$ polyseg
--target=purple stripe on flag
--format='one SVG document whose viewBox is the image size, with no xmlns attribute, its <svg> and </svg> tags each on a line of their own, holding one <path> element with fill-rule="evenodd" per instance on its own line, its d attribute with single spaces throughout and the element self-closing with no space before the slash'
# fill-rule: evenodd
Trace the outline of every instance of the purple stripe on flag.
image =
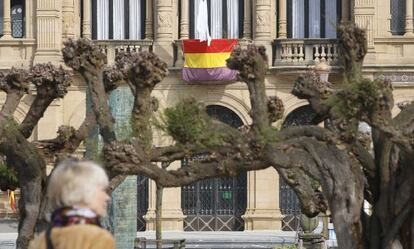
<svg viewBox="0 0 414 249">
<path fill-rule="evenodd" d="M 212 68 L 190 68 L 184 67 L 182 70 L 182 74 L 183 80 L 190 82 L 199 81 L 228 81 L 237 80 L 237 72 L 236 70 L 232 70 L 226 67 Z"/>
</svg>

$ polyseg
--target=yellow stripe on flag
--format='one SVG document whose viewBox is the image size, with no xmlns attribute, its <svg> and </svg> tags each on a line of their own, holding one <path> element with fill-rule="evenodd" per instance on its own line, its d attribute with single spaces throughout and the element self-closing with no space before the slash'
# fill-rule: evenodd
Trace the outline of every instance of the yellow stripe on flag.
<svg viewBox="0 0 414 249">
<path fill-rule="evenodd" d="M 209 68 L 226 67 L 226 61 L 230 56 L 231 52 L 225 52 L 221 53 L 188 53 L 184 55 L 185 59 L 185 65 L 183 66 L 190 68 Z"/>
</svg>

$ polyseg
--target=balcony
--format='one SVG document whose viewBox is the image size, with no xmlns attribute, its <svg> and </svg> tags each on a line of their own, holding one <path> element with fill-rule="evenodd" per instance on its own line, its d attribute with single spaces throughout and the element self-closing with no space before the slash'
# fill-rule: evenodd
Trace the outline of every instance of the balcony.
<svg viewBox="0 0 414 249">
<path fill-rule="evenodd" d="M 340 62 L 339 57 L 337 41 L 336 39 L 278 39 L 274 41 L 275 51 L 275 57 L 274 66 L 277 68 L 295 69 L 306 68 L 319 62 L 325 62 L 333 66 L 338 66 Z"/>
<path fill-rule="evenodd" d="M 108 64 L 114 64 L 116 55 L 120 52 L 130 52 L 151 51 L 152 49 L 153 40 L 97 40 L 93 42 L 101 49 L 101 51 L 107 55 Z"/>
</svg>

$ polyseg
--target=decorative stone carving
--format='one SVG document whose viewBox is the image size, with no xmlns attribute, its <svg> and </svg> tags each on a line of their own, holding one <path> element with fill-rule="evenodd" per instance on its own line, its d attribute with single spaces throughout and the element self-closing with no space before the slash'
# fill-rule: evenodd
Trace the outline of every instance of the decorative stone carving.
<svg viewBox="0 0 414 249">
<path fill-rule="evenodd" d="M 403 72 L 399 73 L 375 73 L 374 75 L 374 79 L 376 79 L 385 80 L 385 79 L 389 80 L 394 83 L 414 83 L 414 73 L 408 72 Z"/>
<path fill-rule="evenodd" d="M 373 38 L 374 36 L 373 32 L 374 28 L 374 15 L 368 14 L 366 15 L 355 15 L 355 23 L 360 27 L 366 29 L 367 39 L 368 48 L 371 48 L 371 50 L 374 46 L 374 42 Z"/>
<path fill-rule="evenodd" d="M 67 12 L 63 14 L 63 37 L 73 37 L 74 35 L 74 25 L 73 25 L 75 21 L 75 17 L 73 12 Z"/>
<path fill-rule="evenodd" d="M 158 16 L 158 27 L 161 28 L 171 28 L 172 26 L 172 18 L 170 14 L 169 13 L 161 12 Z"/>
<path fill-rule="evenodd" d="M 266 0 L 257 0 L 256 3 L 256 11 L 255 15 L 256 29 L 256 34 L 255 36 L 259 39 L 266 40 L 271 39 L 271 27 L 270 23 L 271 19 L 271 5 L 270 1 Z"/>
</svg>

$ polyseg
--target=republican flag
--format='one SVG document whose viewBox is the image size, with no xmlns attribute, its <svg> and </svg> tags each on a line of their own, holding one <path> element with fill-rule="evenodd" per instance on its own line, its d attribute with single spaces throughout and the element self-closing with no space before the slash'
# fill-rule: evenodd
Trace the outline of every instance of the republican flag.
<svg viewBox="0 0 414 249">
<path fill-rule="evenodd" d="M 183 81 L 184 80 L 188 82 L 207 81 L 232 81 L 237 79 L 237 71 L 227 68 L 226 61 L 230 56 L 234 46 L 238 44 L 236 39 L 212 39 L 210 45 L 208 45 L 207 41 L 193 40 L 183 40 L 183 49 L 185 62 L 182 72 Z"/>
</svg>

